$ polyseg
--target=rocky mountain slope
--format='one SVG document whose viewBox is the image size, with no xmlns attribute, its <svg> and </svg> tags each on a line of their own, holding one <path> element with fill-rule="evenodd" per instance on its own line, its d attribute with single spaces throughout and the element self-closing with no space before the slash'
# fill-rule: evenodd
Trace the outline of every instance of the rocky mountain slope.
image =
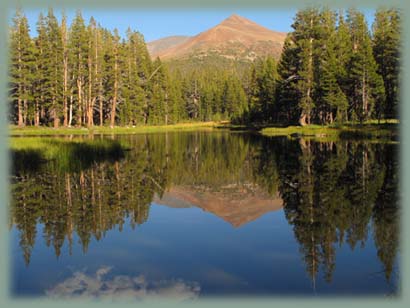
<svg viewBox="0 0 410 308">
<path fill-rule="evenodd" d="M 199 58 L 214 55 L 222 56 L 226 58 L 237 60 L 253 60 L 256 58 L 271 55 L 278 59 L 287 33 L 273 31 L 243 17 L 234 14 L 229 17 L 216 26 L 193 37 L 169 37 L 152 42 L 148 44 L 151 56 L 154 58 L 158 56 L 161 60 L 178 59 L 193 57 Z"/>
<path fill-rule="evenodd" d="M 163 38 L 147 43 L 147 47 L 148 51 L 153 58 L 154 59 L 156 54 L 157 55 L 172 47 L 185 43 L 185 42 L 192 37 L 189 36 L 171 36 Z"/>
</svg>

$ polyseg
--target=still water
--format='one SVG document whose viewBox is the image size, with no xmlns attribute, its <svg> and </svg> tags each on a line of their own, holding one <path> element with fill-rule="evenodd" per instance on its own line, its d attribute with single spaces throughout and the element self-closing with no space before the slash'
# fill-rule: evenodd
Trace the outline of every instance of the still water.
<svg viewBox="0 0 410 308">
<path fill-rule="evenodd" d="M 398 294 L 400 285 L 398 171 L 398 144 L 372 141 L 318 141 L 306 139 L 268 138 L 254 134 L 222 132 L 186 132 L 140 135 L 91 137 L 101 143 L 119 142 L 125 150 L 102 155 L 77 146 L 65 137 L 47 138 L 50 147 L 62 144 L 60 153 L 49 161 L 35 160 L 35 151 L 16 150 L 11 180 L 12 198 L 10 221 L 12 254 L 11 292 L 14 297 L 43 296 L 57 298 L 85 297 L 102 298 L 129 297 L 139 299 L 164 296 L 185 300 L 208 296 L 225 295 L 319 296 L 324 295 L 394 296 Z"/>
</svg>

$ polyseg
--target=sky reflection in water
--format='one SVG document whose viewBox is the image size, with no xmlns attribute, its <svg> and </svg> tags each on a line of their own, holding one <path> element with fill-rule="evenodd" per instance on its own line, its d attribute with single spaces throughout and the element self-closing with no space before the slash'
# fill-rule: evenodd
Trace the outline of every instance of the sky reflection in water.
<svg viewBox="0 0 410 308">
<path fill-rule="evenodd" d="M 397 145 L 353 141 L 319 142 L 260 137 L 246 134 L 220 133 L 185 133 L 119 137 L 130 149 L 123 158 L 87 163 L 84 168 L 62 168 L 57 162 L 45 164 L 35 172 L 24 169 L 24 164 L 14 171 L 12 187 L 12 296 L 84 297 L 144 299 L 161 296 L 171 297 L 180 300 L 194 299 L 200 296 L 237 294 L 254 295 L 388 295 L 398 292 L 398 256 Z"/>
</svg>

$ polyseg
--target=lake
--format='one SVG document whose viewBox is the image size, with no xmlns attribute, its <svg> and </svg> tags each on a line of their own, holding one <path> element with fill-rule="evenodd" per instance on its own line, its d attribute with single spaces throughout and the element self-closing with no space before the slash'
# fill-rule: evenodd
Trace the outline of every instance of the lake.
<svg viewBox="0 0 410 308">
<path fill-rule="evenodd" d="M 398 192 L 399 176 L 398 143 L 373 140 L 317 140 L 280 137 L 269 138 L 251 133 L 220 131 L 130 135 L 71 137 L 16 137 L 17 142 L 37 144 L 31 151 L 20 148 L 13 151 L 14 159 L 11 177 L 11 293 L 13 297 L 42 296 L 56 298 L 88 297 L 99 298 L 129 297 L 139 299 L 165 296 L 183 300 L 222 295 L 277 296 L 398 296 L 400 289 L 399 217 L 400 211 Z M 107 146 L 102 152 L 81 145 L 81 141 Z M 44 160 L 40 151 L 48 151 L 53 158 Z"/>
</svg>

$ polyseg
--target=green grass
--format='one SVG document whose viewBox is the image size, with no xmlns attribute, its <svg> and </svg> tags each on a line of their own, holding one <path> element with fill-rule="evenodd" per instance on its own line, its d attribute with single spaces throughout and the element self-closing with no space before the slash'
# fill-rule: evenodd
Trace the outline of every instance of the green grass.
<svg viewBox="0 0 410 308">
<path fill-rule="evenodd" d="M 379 123 L 376 121 L 369 121 L 363 124 L 353 123 L 349 123 L 341 125 L 330 125 L 326 126 L 314 125 L 303 126 L 273 127 L 264 128 L 259 132 L 263 135 L 268 136 L 287 136 L 296 137 L 301 136 L 305 137 L 326 138 L 332 137 L 334 139 L 374 139 L 372 138 L 398 140 L 398 126 L 399 122 L 396 120 L 386 120 Z"/>
<path fill-rule="evenodd" d="M 103 140 L 82 140 L 81 138 L 70 140 L 71 139 L 27 137 L 16 137 L 10 139 L 9 148 L 11 153 L 13 169 L 14 173 L 18 173 L 24 171 L 36 171 L 46 162 L 51 162 L 56 171 L 77 171 L 88 168 L 93 162 L 108 160 L 117 160 L 123 158 L 126 146 L 118 141 L 105 139 Z"/>
<path fill-rule="evenodd" d="M 48 127 L 26 127 L 20 128 L 16 126 L 9 126 L 9 136 L 36 136 L 59 135 L 77 135 L 100 134 L 106 135 L 113 134 L 131 134 L 152 133 L 172 131 L 182 131 L 205 130 L 211 130 L 218 127 L 222 123 L 212 122 L 194 122 L 192 123 L 184 123 L 169 125 L 160 125 L 156 126 L 152 125 L 129 127 L 116 127 L 112 128 L 104 126 L 103 127 L 95 126 L 91 128 L 58 128 L 56 129 Z"/>
<path fill-rule="evenodd" d="M 382 120 L 380 123 L 376 120 L 368 121 L 362 124 L 354 123 L 336 124 L 325 126 L 318 125 L 278 127 L 270 127 L 262 128 L 257 126 L 253 127 L 249 127 L 242 125 L 234 125 L 226 121 L 216 122 L 198 122 L 184 123 L 169 125 L 125 127 L 115 127 L 113 128 L 96 126 L 91 128 L 60 128 L 56 129 L 47 127 L 27 127 L 21 128 L 14 126 L 10 126 L 9 135 L 13 137 L 16 136 L 45 136 L 68 135 L 81 135 L 100 134 L 104 135 L 121 134 L 135 134 L 164 132 L 209 130 L 220 129 L 229 129 L 233 131 L 239 131 L 258 130 L 262 135 L 269 136 L 298 136 L 322 138 L 329 137 L 344 139 L 370 139 L 375 138 L 398 139 L 398 120 L 393 119 L 391 120 Z"/>
</svg>

